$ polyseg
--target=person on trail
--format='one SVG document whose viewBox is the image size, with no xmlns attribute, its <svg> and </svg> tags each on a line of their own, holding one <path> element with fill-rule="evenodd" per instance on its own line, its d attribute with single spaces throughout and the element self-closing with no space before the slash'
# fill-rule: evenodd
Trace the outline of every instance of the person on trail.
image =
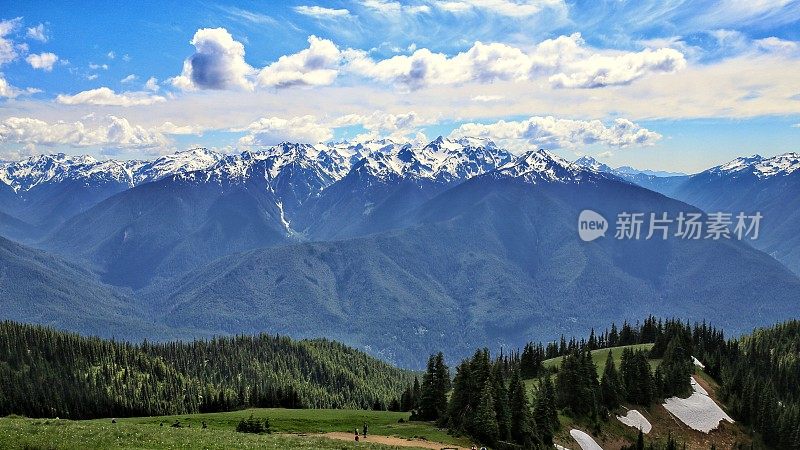
<svg viewBox="0 0 800 450">
<path fill-rule="evenodd" d="M 357 428 L 355 430 L 355 441 L 358 442 L 359 440 L 359 432 Z"/>
<path fill-rule="evenodd" d="M 368 430 L 368 426 L 366 422 L 365 422 L 363 426 L 363 437 L 366 438 L 367 436 Z"/>
</svg>

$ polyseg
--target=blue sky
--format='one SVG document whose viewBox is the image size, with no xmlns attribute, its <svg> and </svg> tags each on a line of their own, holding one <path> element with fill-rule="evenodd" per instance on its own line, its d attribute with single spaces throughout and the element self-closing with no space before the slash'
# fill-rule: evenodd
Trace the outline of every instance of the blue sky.
<svg viewBox="0 0 800 450">
<path fill-rule="evenodd" d="M 431 0 L 412 2 L 360 0 L 317 2 L 141 2 L 136 5 L 107 2 L 82 2 L 80 9 L 69 3 L 15 1 L 3 6 L 0 29 L 0 160 L 53 152 L 86 153 L 101 157 L 146 158 L 198 145 L 234 152 L 289 140 L 307 142 L 388 138 L 422 142 L 439 136 L 483 135 L 517 152 L 544 146 L 572 159 L 585 153 L 611 164 L 693 172 L 743 155 L 800 152 L 800 0 L 702 1 Z"/>
</svg>

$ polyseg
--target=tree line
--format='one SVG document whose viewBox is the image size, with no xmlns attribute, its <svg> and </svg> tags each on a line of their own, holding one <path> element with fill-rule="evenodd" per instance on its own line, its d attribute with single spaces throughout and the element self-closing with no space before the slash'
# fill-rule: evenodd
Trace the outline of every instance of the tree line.
<svg viewBox="0 0 800 450">
<path fill-rule="evenodd" d="M 226 337 L 188 342 L 151 343 L 134 344 L 81 336 L 48 328 L 5 321 L 0 323 L 0 415 L 16 414 L 32 417 L 90 418 L 181 414 L 232 410 L 247 407 L 384 409 L 393 404 L 398 410 L 400 394 L 413 378 L 413 373 L 399 369 L 339 343 L 325 340 L 296 341 L 285 337 L 267 335 Z"/>
</svg>

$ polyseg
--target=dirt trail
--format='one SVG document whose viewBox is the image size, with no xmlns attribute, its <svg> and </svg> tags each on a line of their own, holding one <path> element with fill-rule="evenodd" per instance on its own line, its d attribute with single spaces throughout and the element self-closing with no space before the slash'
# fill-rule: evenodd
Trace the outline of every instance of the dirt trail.
<svg viewBox="0 0 800 450">
<path fill-rule="evenodd" d="M 389 436 L 369 435 L 367 439 L 361 438 L 360 442 L 375 443 L 403 447 L 411 447 L 440 450 L 443 449 L 470 450 L 466 448 L 453 445 L 416 439 L 409 439 Z M 338 440 L 349 441 L 354 441 L 354 434 L 342 432 L 332 432 L 319 435 L 320 436 Z"/>
</svg>

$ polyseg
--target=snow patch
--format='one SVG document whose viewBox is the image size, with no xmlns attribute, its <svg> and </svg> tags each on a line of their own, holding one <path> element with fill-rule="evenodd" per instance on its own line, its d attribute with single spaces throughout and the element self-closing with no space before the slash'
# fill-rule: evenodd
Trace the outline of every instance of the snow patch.
<svg viewBox="0 0 800 450">
<path fill-rule="evenodd" d="M 705 369 L 705 365 L 696 358 L 693 355 L 692 358 L 694 365 L 702 369 Z"/>
<path fill-rule="evenodd" d="M 694 392 L 690 397 L 683 399 L 676 397 L 668 398 L 663 405 L 670 413 L 692 429 L 707 433 L 717 428 L 723 419 L 731 423 L 735 421 L 723 410 L 719 406 L 697 382 L 693 376 L 691 380 L 692 387 Z"/>
<path fill-rule="evenodd" d="M 617 416 L 617 419 L 624 424 L 631 427 L 641 430 L 644 434 L 648 434 L 652 430 L 652 426 L 650 422 L 637 410 L 629 410 L 625 416 Z"/>
<path fill-rule="evenodd" d="M 601 446 L 597 444 L 591 436 L 584 432 L 576 429 L 571 429 L 570 434 L 574 440 L 578 443 L 582 450 L 603 450 Z"/>
</svg>

